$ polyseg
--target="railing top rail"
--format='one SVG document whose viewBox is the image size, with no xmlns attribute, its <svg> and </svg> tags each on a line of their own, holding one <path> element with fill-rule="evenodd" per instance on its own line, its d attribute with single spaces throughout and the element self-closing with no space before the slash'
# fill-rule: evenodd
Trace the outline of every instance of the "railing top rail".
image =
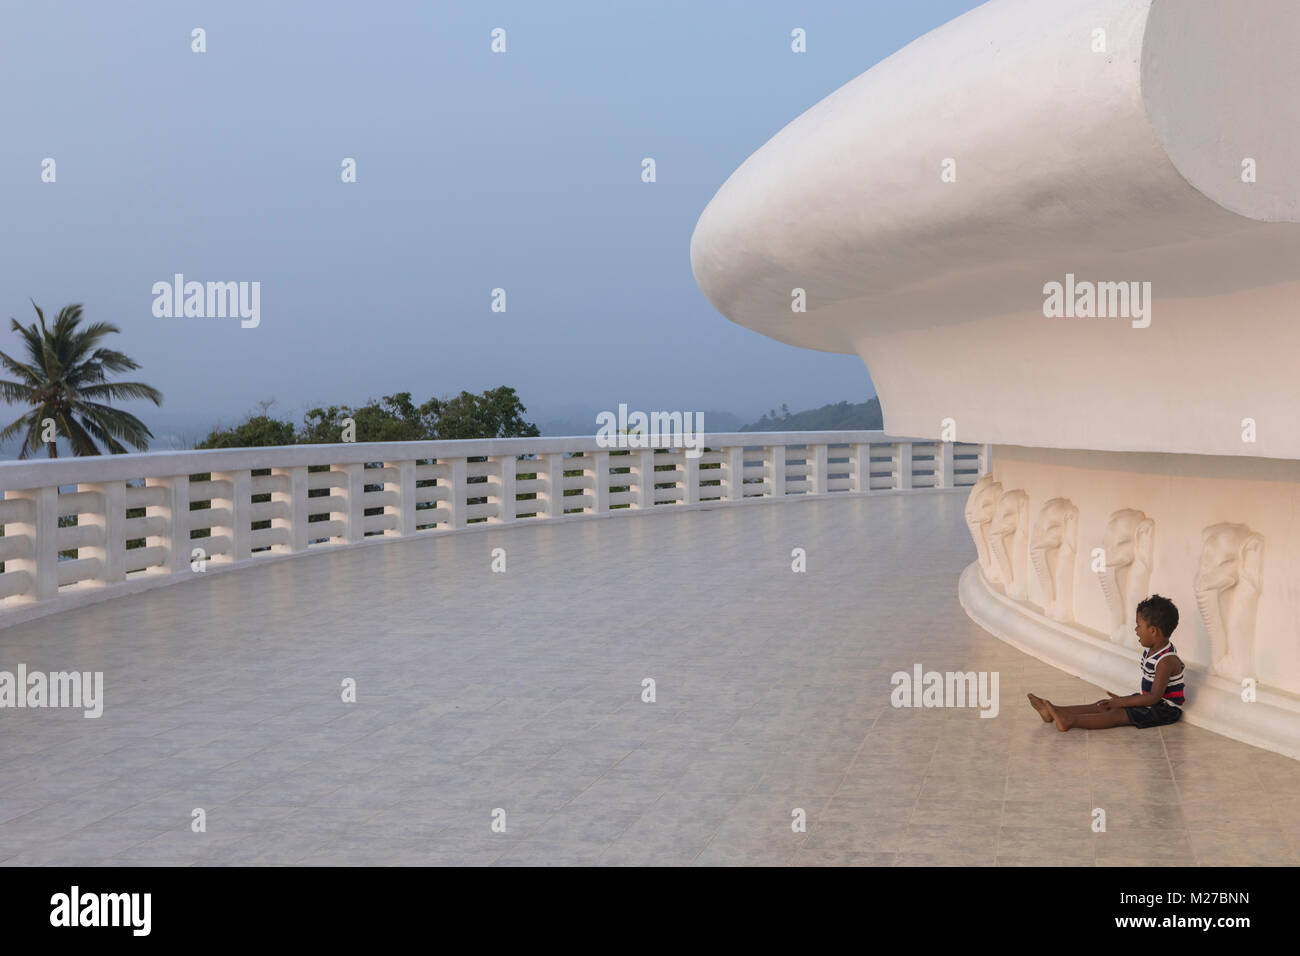
<svg viewBox="0 0 1300 956">
<path fill-rule="evenodd" d="M 604 449 L 594 434 L 584 436 L 296 445 L 244 448 L 167 451 L 74 458 L 0 462 L 0 490 L 17 489 L 258 468 L 352 464 L 379 461 L 407 461 L 415 459 L 597 451 Z M 927 442 L 932 440 L 894 436 L 882 431 L 846 430 L 824 431 L 705 433 L 703 445 L 709 447 Z"/>
</svg>

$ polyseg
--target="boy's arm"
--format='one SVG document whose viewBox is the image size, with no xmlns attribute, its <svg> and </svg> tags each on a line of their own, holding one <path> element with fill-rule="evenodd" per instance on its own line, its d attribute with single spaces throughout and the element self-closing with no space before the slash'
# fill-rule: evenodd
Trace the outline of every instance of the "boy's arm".
<svg viewBox="0 0 1300 956">
<path fill-rule="evenodd" d="M 1118 695 L 1108 691 L 1108 698 L 1097 703 L 1099 710 L 1105 710 L 1138 705 L 1136 698 L 1144 696 L 1140 694 Z"/>
<path fill-rule="evenodd" d="M 1157 703 L 1162 699 L 1170 678 L 1175 670 L 1181 667 L 1181 661 L 1174 655 L 1168 655 L 1159 662 L 1150 692 L 1121 697 L 1111 694 L 1110 706 L 1126 708 L 1140 706 L 1151 706 Z"/>
</svg>

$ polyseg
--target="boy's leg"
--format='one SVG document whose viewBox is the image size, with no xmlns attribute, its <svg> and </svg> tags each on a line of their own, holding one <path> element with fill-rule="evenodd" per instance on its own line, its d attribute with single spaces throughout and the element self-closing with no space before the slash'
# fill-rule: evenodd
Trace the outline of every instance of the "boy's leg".
<svg viewBox="0 0 1300 956">
<path fill-rule="evenodd" d="M 1058 713 L 1062 713 L 1074 716 L 1089 714 L 1096 714 L 1105 713 L 1097 708 L 1096 703 L 1085 705 L 1064 705 L 1066 706 L 1051 704 L 1050 706 Z"/>
<path fill-rule="evenodd" d="M 1122 726 L 1132 726 L 1128 716 L 1123 708 L 1079 714 L 1063 713 L 1061 708 L 1054 707 L 1049 704 L 1058 730 L 1064 732 L 1073 728 L 1086 729 L 1105 729 Z"/>
<path fill-rule="evenodd" d="M 1031 693 L 1027 695 L 1031 704 L 1045 722 L 1051 722 L 1053 719 L 1050 708 L 1054 708 L 1057 712 L 1066 713 L 1072 715 L 1090 713 L 1100 713 L 1095 704 L 1083 705 L 1056 705 Z"/>
</svg>

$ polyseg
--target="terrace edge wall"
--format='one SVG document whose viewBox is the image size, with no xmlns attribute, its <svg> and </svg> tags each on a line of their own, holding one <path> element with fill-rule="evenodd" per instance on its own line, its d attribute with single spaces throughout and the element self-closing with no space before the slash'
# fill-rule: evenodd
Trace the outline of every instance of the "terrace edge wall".
<svg viewBox="0 0 1300 956">
<path fill-rule="evenodd" d="M 440 442 L 364 443 L 174 452 L 0 463 L 0 628 L 212 573 L 242 569 L 301 555 L 535 522 L 550 523 L 674 509 L 697 509 L 824 497 L 962 491 L 988 470 L 988 446 L 905 439 L 868 431 L 735 433 L 704 436 L 703 453 L 691 458 L 684 448 L 606 448 L 595 437 L 500 439 Z"/>
</svg>

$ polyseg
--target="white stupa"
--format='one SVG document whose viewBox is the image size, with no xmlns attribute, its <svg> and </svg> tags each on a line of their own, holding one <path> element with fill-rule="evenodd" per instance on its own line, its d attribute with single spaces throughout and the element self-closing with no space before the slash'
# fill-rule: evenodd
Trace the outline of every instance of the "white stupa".
<svg viewBox="0 0 1300 956">
<path fill-rule="evenodd" d="M 1300 2 L 1285 0 L 993 0 L 909 45 L 823 100 L 778 133 L 731 176 L 704 210 L 690 243 L 693 271 L 705 295 L 727 318 L 789 344 L 862 355 L 878 391 L 889 432 L 995 444 L 993 472 L 972 491 L 967 513 L 979 557 L 956 584 L 967 612 L 991 632 L 1046 661 L 1119 693 L 1135 686 L 1133 606 L 1151 591 L 1170 596 L 1183 613 L 1173 641 L 1189 667 L 1188 721 L 1279 752 L 1300 756 L 1300 60 Z"/>
</svg>

